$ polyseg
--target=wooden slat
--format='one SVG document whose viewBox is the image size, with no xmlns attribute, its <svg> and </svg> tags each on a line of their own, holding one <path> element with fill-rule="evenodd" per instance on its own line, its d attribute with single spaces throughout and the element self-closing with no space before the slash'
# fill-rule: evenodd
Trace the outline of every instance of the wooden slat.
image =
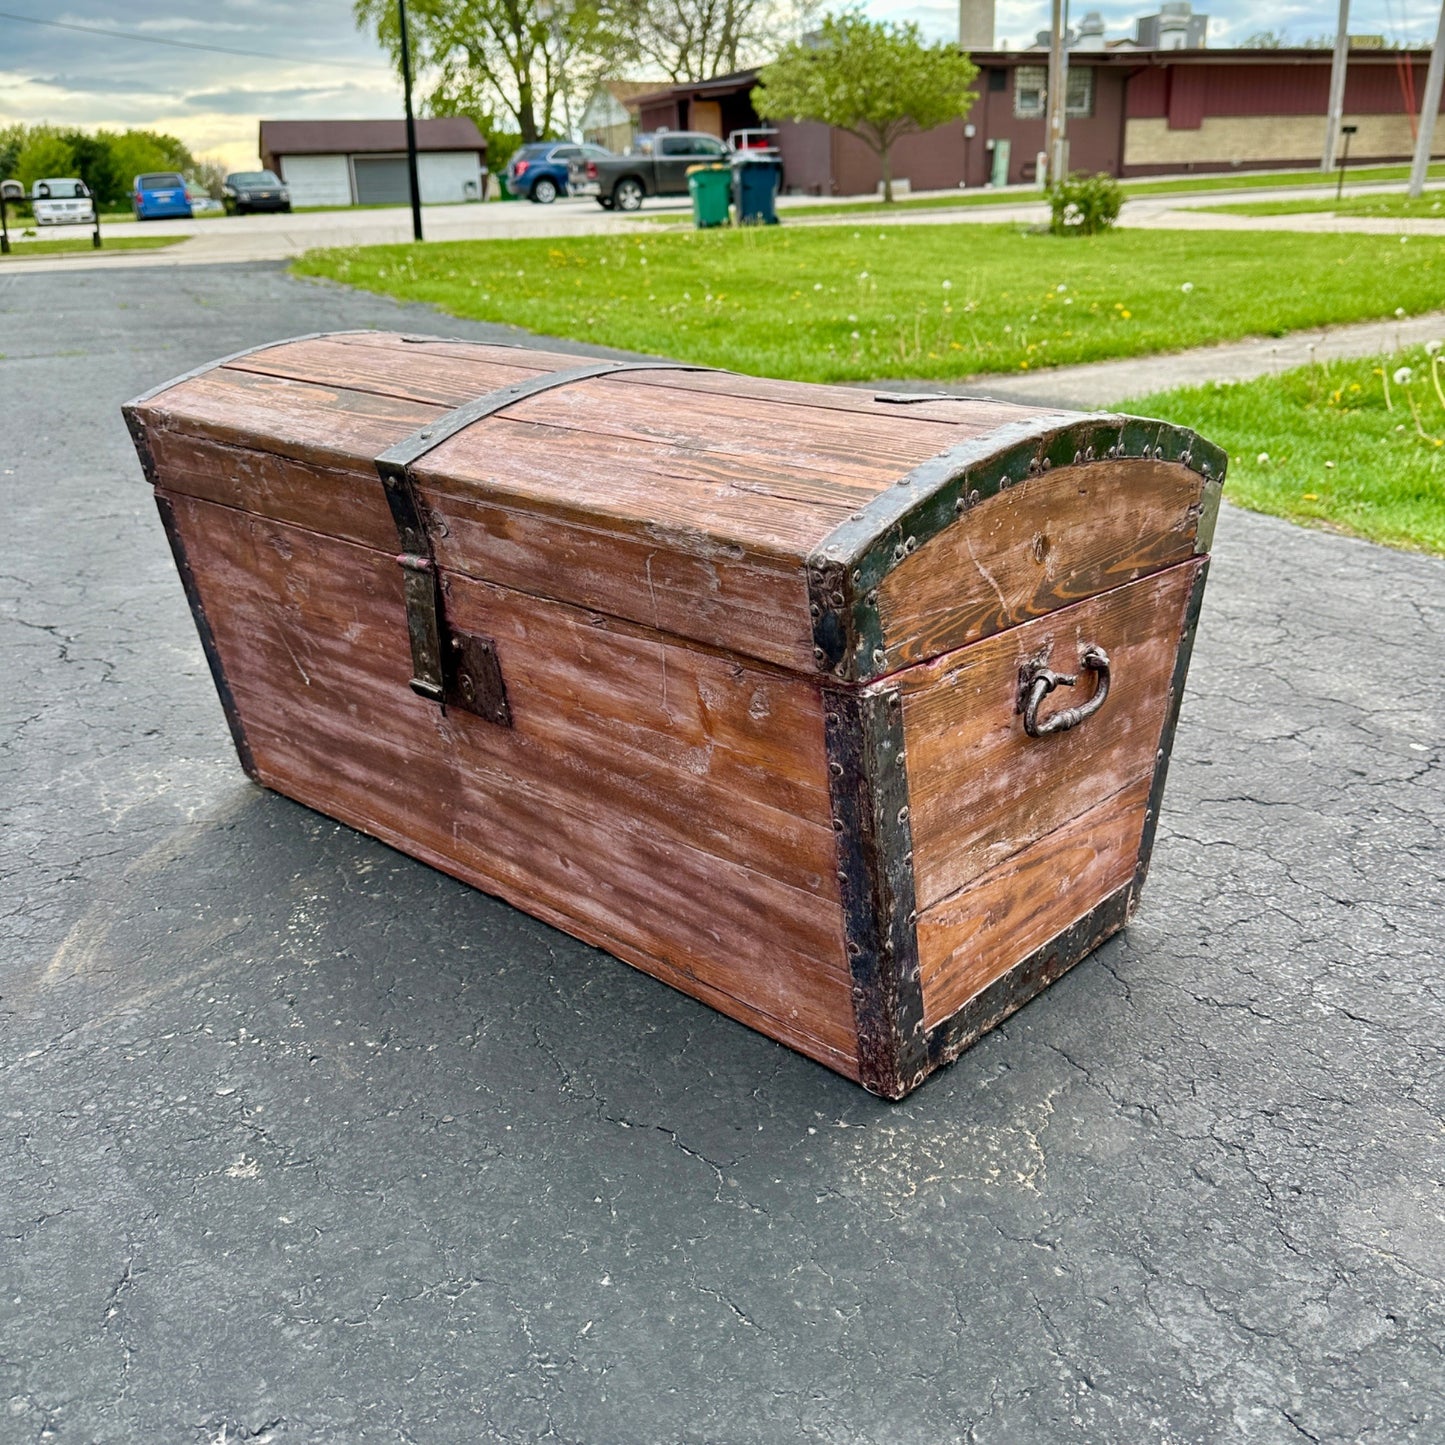
<svg viewBox="0 0 1445 1445">
<path fill-rule="evenodd" d="M 731 998 L 729 1011 L 846 1073 L 852 1068 L 852 1006 L 838 901 L 819 694 L 811 684 L 591 621 L 584 613 L 455 578 L 447 602 L 457 626 L 487 626 L 496 640 L 516 725 L 503 730 L 455 709 L 446 714 L 411 693 L 399 568 L 380 554 L 183 496 L 172 498 L 262 781 L 538 912 L 714 1003 Z"/>
<path fill-rule="evenodd" d="M 1164 567 L 1193 554 L 1202 477 L 1180 464 L 1130 459 L 1055 469 L 990 497 L 900 563 L 878 586 L 878 605 L 889 669 L 934 657 Z"/>
<path fill-rule="evenodd" d="M 1061 933 L 1133 877 L 1150 785 L 1147 775 L 1030 845 L 963 890 L 923 911 L 917 924 L 925 1023 L 929 1029 L 946 1019 L 1012 967 Z"/>
<path fill-rule="evenodd" d="M 917 899 L 920 911 L 949 896 L 1060 826 L 1153 772 L 1189 588 L 1201 562 L 1187 562 L 992 637 L 935 662 L 918 666 L 894 680 L 902 691 Z M 1020 668 L 1039 658 L 1057 672 L 1075 673 L 1081 649 L 1089 642 L 1103 647 L 1112 661 L 1112 687 L 1104 708 L 1070 731 L 1037 739 L 1028 737 L 1016 709 Z M 1092 692 L 1093 680 L 1085 672 L 1077 689 L 1059 689 L 1043 704 L 1042 715 L 1082 701 Z"/>
</svg>

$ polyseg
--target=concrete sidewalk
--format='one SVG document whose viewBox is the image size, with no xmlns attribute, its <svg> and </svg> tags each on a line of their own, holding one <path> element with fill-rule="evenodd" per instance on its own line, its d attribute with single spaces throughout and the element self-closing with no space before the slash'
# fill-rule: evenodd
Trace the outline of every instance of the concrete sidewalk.
<svg viewBox="0 0 1445 1445">
<path fill-rule="evenodd" d="M 1290 333 L 1281 337 L 1258 337 L 1170 354 L 1158 354 L 1023 373 L 986 373 L 954 383 L 882 381 L 865 384 L 867 389 L 988 396 L 1031 404 L 1086 409 L 1108 409 L 1153 392 L 1212 381 L 1243 381 L 1315 362 L 1388 353 L 1438 340 L 1445 341 L 1445 311 L 1427 315 Z"/>
</svg>

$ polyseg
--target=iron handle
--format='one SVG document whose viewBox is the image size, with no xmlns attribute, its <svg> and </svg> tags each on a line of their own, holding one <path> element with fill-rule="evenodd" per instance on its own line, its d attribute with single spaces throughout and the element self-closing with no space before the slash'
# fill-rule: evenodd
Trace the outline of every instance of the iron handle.
<svg viewBox="0 0 1445 1445">
<path fill-rule="evenodd" d="M 1025 689 L 1021 706 L 1026 734 L 1037 738 L 1071 729 L 1099 710 L 1107 699 L 1110 683 L 1110 661 L 1103 649 L 1094 644 L 1086 644 L 1080 654 L 1080 667 L 1095 673 L 1097 679 L 1093 695 L 1084 703 L 1076 707 L 1062 709 L 1041 721 L 1038 715 L 1038 709 L 1044 698 L 1058 686 L 1076 686 L 1078 675 L 1065 675 L 1041 668 L 1030 671 L 1024 678 Z"/>
</svg>

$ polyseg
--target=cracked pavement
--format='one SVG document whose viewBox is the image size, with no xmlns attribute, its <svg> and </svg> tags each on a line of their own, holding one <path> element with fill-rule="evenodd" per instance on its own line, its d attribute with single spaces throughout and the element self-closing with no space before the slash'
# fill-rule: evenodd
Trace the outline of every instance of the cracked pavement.
<svg viewBox="0 0 1445 1445">
<path fill-rule="evenodd" d="M 1442 1069 L 1441 675 L 1445 668 L 1445 564 L 1225 509 L 1144 907 L 1131 927 L 902 1104 L 890 1106 L 629 968 L 373 841 L 247 783 L 236 764 L 186 604 L 117 408 L 141 388 L 248 344 L 311 330 L 372 325 L 486 337 L 503 333 L 255 266 L 0 276 L 0 478 L 12 542 L 0 569 L 0 1078 L 0 1440 L 79 1442 L 586 1442 L 1058 1445 L 1062 1442 L 1439 1442 L 1445 1435 L 1445 1073 Z"/>
</svg>

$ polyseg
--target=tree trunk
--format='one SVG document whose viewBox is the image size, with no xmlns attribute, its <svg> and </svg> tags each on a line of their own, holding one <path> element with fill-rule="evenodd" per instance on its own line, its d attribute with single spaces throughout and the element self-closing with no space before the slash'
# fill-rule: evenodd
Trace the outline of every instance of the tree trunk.
<svg viewBox="0 0 1445 1445">
<path fill-rule="evenodd" d="M 884 187 L 883 196 L 883 204 L 892 204 L 894 199 L 892 185 L 891 162 L 891 143 L 885 143 L 879 153 Z"/>
</svg>

